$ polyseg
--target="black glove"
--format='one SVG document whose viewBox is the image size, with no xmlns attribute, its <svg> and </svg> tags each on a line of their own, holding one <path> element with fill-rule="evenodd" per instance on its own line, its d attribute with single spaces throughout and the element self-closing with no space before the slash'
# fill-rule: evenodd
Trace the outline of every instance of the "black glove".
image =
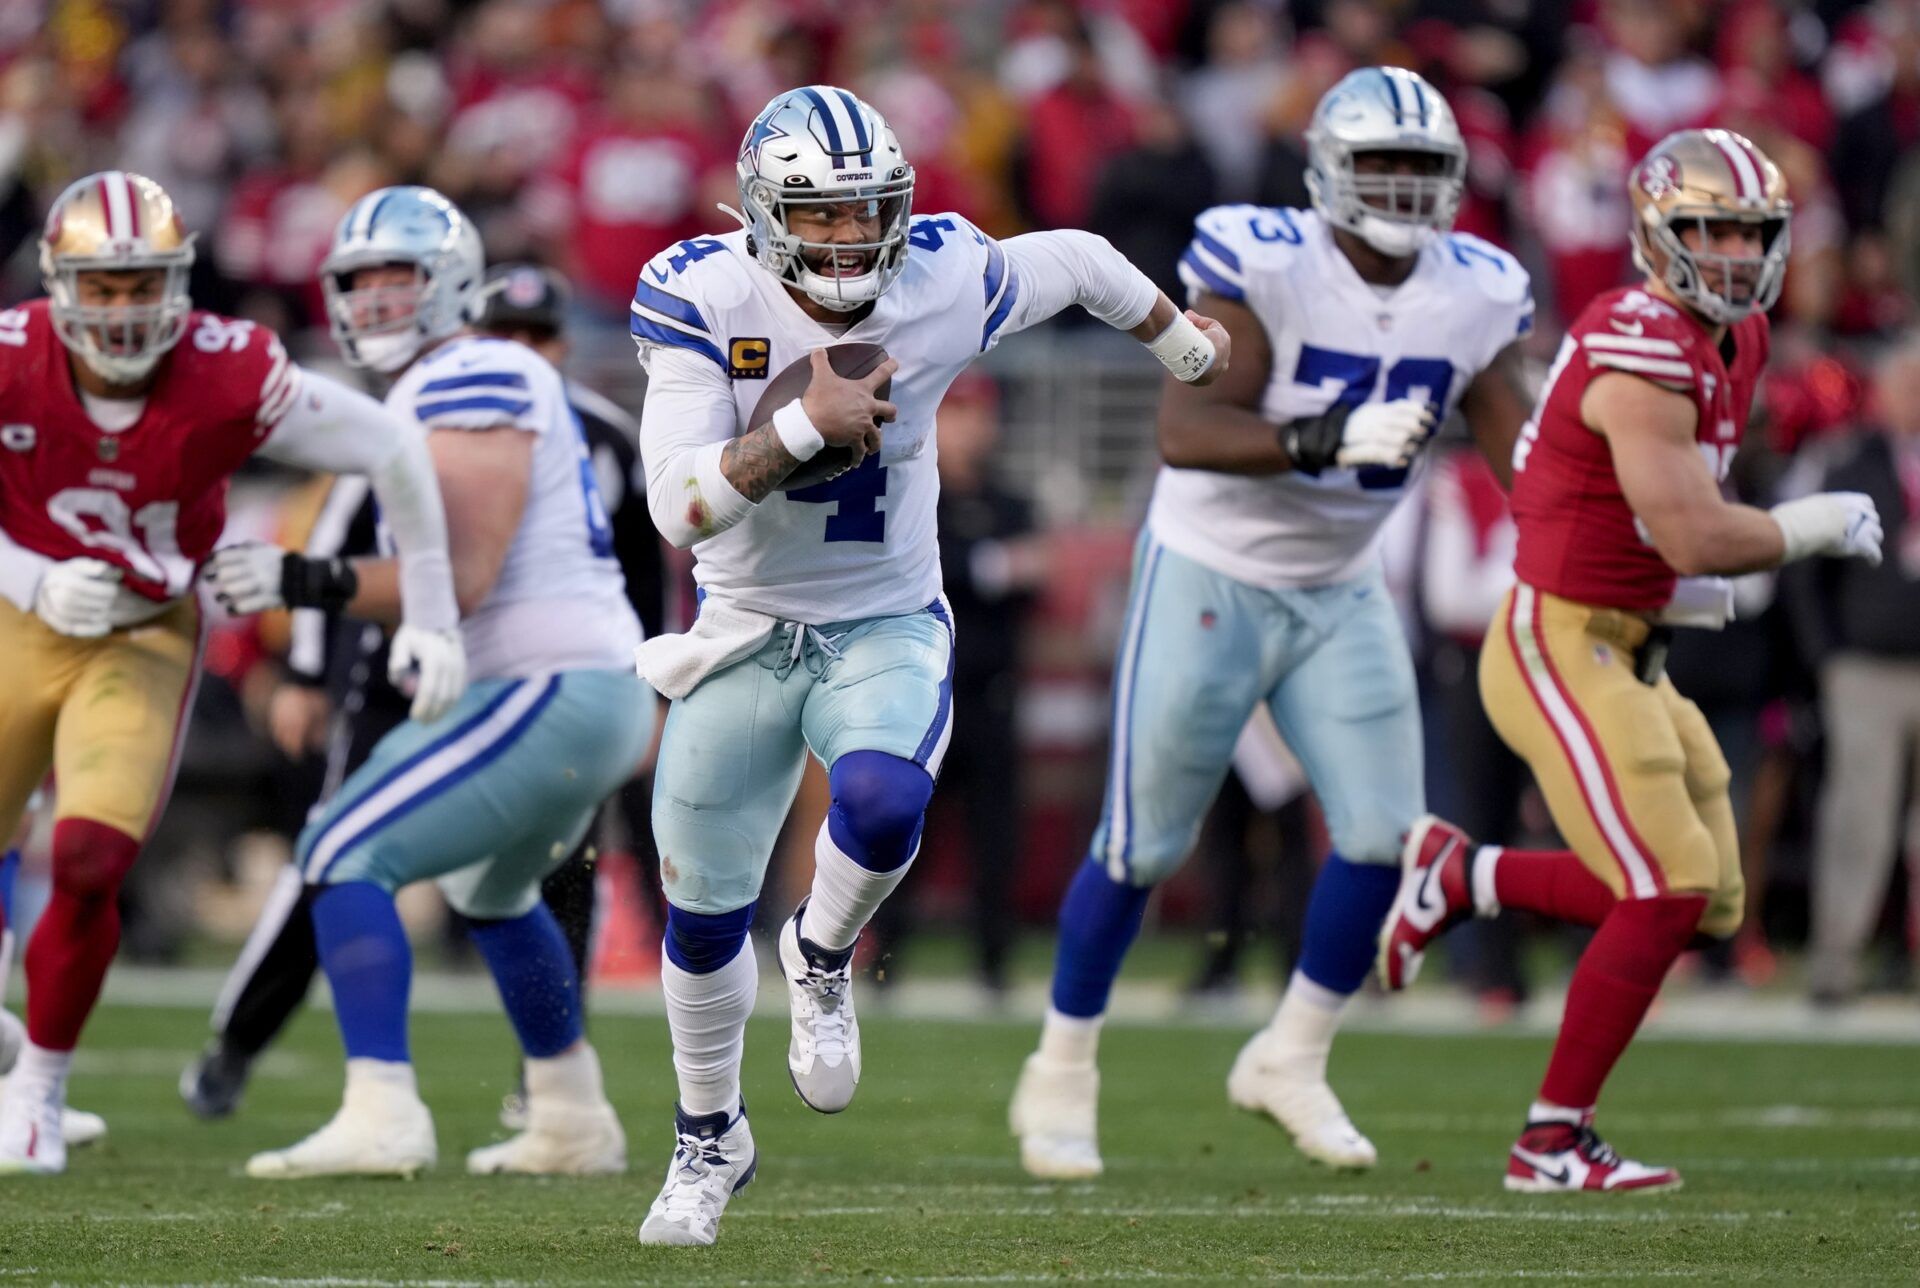
<svg viewBox="0 0 1920 1288">
<path fill-rule="evenodd" d="M 354 597 L 358 589 L 357 573 L 349 560 L 344 558 L 312 559 L 296 554 L 288 553 L 281 566 L 281 596 L 287 607 L 311 607 L 333 612 L 343 609 Z"/>
<path fill-rule="evenodd" d="M 1319 416 L 1296 419 L 1278 427 L 1278 437 L 1290 460 L 1292 470 L 1315 477 L 1334 464 L 1343 440 L 1346 424 L 1353 408 L 1345 404 L 1337 404 Z"/>
</svg>

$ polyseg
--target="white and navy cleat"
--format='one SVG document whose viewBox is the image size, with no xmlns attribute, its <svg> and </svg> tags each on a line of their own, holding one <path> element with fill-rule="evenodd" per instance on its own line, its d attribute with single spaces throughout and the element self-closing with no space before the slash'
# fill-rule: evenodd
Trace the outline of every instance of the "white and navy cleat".
<svg viewBox="0 0 1920 1288">
<path fill-rule="evenodd" d="M 708 1246 L 716 1242 L 719 1221 L 732 1197 L 752 1182 L 757 1170 L 757 1156 L 743 1100 L 738 1112 L 731 1116 L 723 1112 L 691 1117 L 675 1106 L 676 1145 L 664 1185 L 639 1228 L 638 1239 L 643 1245 Z"/>
<path fill-rule="evenodd" d="M 1030 1175 L 1043 1180 L 1084 1180 L 1098 1177 L 1104 1172 L 1097 1139 L 1098 1068 L 1093 1064 L 1073 1065 L 1051 1060 L 1037 1052 L 1026 1058 L 1009 1109 L 1009 1129 L 1019 1140 L 1022 1166 Z"/>
<path fill-rule="evenodd" d="M 854 1096 L 861 1074 L 861 1040 L 851 992 L 853 947 L 836 952 L 823 949 L 798 935 L 806 904 L 805 899 L 782 929 L 778 941 L 778 959 L 788 987 L 791 1027 L 788 1065 L 794 1089 L 805 1105 L 821 1113 L 836 1113 L 845 1109 Z"/>
</svg>

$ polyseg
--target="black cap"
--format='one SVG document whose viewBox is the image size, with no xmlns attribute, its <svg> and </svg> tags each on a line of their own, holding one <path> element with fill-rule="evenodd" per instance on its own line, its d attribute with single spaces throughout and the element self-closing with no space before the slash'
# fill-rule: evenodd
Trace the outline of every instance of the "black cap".
<svg viewBox="0 0 1920 1288">
<path fill-rule="evenodd" d="M 485 330 L 504 331 L 525 329 L 559 333 L 564 329 L 564 319 L 571 292 L 566 278 L 551 268 L 525 263 L 506 263 L 490 268 L 475 304 L 476 325 Z"/>
</svg>

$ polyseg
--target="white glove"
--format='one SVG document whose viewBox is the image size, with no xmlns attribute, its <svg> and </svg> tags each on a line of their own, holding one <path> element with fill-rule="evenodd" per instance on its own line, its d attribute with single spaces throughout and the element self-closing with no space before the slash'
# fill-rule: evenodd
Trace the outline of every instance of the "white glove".
<svg viewBox="0 0 1920 1288">
<path fill-rule="evenodd" d="M 1833 492 L 1814 495 L 1774 506 L 1769 512 L 1782 531 L 1786 549 L 1783 564 L 1815 555 L 1862 558 L 1875 567 L 1882 562 L 1883 527 L 1874 502 L 1868 495 L 1856 492 Z"/>
<path fill-rule="evenodd" d="M 1348 416 L 1335 462 L 1342 467 L 1380 466 L 1396 469 L 1410 464 L 1420 446 L 1430 434 L 1434 423 L 1434 412 L 1429 403 L 1408 398 L 1389 402 L 1361 404 Z"/>
<path fill-rule="evenodd" d="M 389 653 L 388 679 L 404 692 L 412 692 L 411 719 L 429 724 L 445 714 L 461 697 L 467 686 L 467 662 L 459 630 L 434 631 L 403 624 L 395 631 Z"/>
<path fill-rule="evenodd" d="M 242 616 L 285 607 L 281 591 L 283 563 L 288 552 L 266 542 L 246 541 L 216 549 L 203 566 L 202 577 L 213 589 L 216 600 L 233 615 Z"/>
<path fill-rule="evenodd" d="M 55 563 L 42 574 L 34 599 L 34 613 L 50 628 L 64 635 L 79 638 L 97 638 L 106 635 L 112 626 L 111 611 L 117 597 L 122 574 L 119 568 L 98 559 L 79 557 Z"/>
</svg>

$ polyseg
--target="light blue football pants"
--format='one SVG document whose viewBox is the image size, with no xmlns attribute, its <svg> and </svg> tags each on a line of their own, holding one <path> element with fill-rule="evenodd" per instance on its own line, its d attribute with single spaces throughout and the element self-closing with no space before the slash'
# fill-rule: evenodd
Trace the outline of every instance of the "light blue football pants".
<svg viewBox="0 0 1920 1288">
<path fill-rule="evenodd" d="M 1143 531 L 1136 553 L 1128 614 L 1116 666 L 1108 782 L 1102 815 L 1090 852 L 1116 881 L 1144 887 L 1172 875 L 1192 848 L 1207 809 L 1225 777 L 1236 741 L 1258 702 L 1267 702 L 1285 741 L 1301 762 L 1318 797 L 1337 852 L 1352 863 L 1397 863 L 1402 835 L 1425 809 L 1421 733 L 1412 663 L 1394 607 L 1378 568 L 1350 581 L 1305 589 L 1268 590 L 1238 581 L 1165 548 Z"/>
<path fill-rule="evenodd" d="M 468 918 L 507 919 L 527 914 L 538 900 L 542 880 L 578 845 L 601 802 L 630 777 L 652 737 L 654 691 L 629 670 L 576 670 L 528 678 L 483 680 L 473 684 L 448 714 L 430 725 L 407 721 L 388 735 L 302 832 L 295 855 L 310 886 L 369 881 L 392 891 L 417 881 L 436 878 L 450 904 Z"/>
<path fill-rule="evenodd" d="M 877 751 L 912 761 L 936 778 L 952 732 L 953 624 L 943 602 L 915 613 L 803 627 L 784 622 L 760 651 L 710 676 L 669 708 L 655 780 L 653 819 L 666 897 L 676 909 L 714 915 L 743 907 L 757 899 L 774 844 L 794 798 L 809 749 L 828 768 L 851 751 Z"/>
</svg>

